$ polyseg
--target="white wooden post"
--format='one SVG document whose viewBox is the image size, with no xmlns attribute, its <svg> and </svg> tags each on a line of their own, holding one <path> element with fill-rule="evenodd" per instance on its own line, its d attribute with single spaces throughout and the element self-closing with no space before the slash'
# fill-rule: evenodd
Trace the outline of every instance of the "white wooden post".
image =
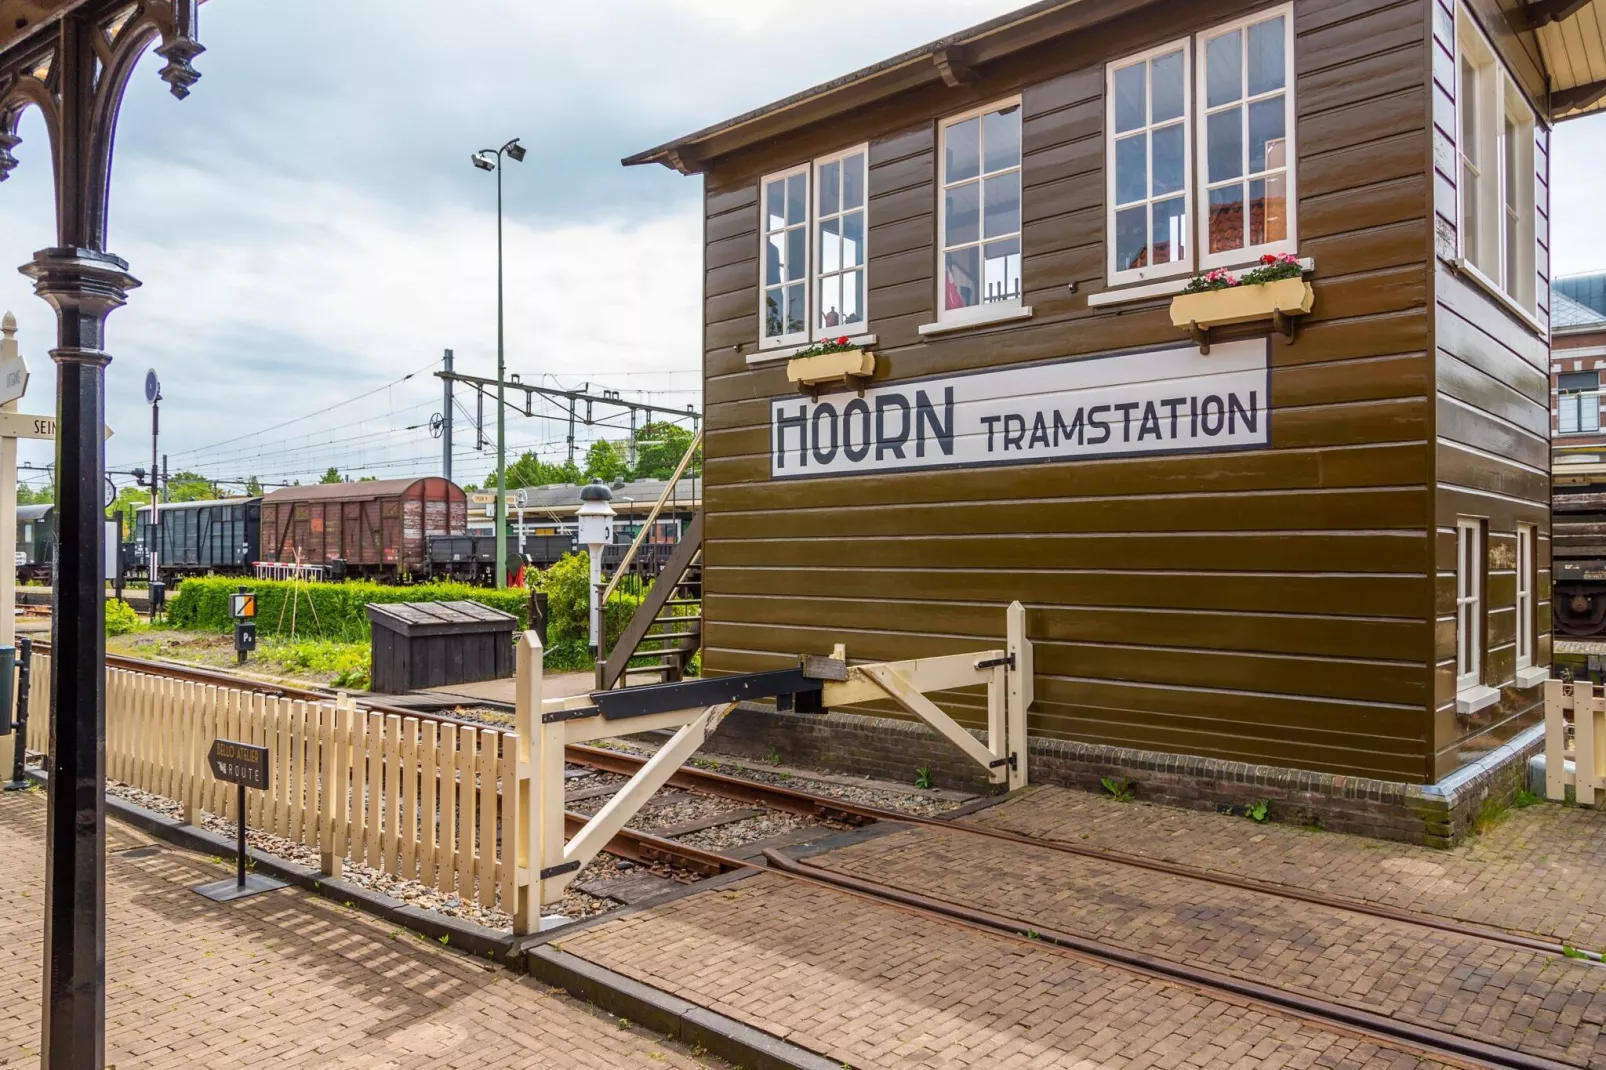
<svg viewBox="0 0 1606 1070">
<path fill-rule="evenodd" d="M 0 645 L 15 646 L 16 546 L 17 438 L 8 436 L 0 439 Z M 0 367 L 19 361 L 15 318 L 8 310 L 0 320 Z M 15 747 L 23 747 L 26 743 L 14 732 L 0 738 L 0 776 L 8 780 L 14 765 Z M 17 409 L 16 399 L 0 404 L 0 411 L 11 412 Z"/>
<path fill-rule="evenodd" d="M 541 835 L 543 827 L 536 809 L 538 800 L 534 778 L 536 771 L 535 758 L 543 741 L 541 735 L 543 648 L 534 630 L 529 628 L 523 634 L 516 651 L 515 723 L 516 783 L 504 786 L 504 805 L 516 808 L 517 843 L 504 843 L 505 864 L 515 870 L 513 903 L 503 905 L 512 914 L 515 935 L 525 935 L 539 931 L 541 881 L 537 873 L 542 855 Z"/>
<path fill-rule="evenodd" d="M 1561 680 L 1551 679 L 1544 683 L 1545 716 L 1546 798 L 1552 801 L 1565 801 L 1564 757 L 1564 689 L 1570 692 L 1577 684 L 1564 684 Z"/>
<path fill-rule="evenodd" d="M 1008 681 L 1009 692 L 1007 720 L 1008 742 L 1007 752 L 1015 754 L 1015 764 L 1009 769 L 1008 788 L 1013 791 L 1028 784 L 1027 753 L 1028 742 L 1027 721 L 1028 712 L 1035 699 L 1035 668 L 1032 642 L 1026 637 L 1026 610 L 1020 601 L 1014 601 L 1008 608 L 1006 615 L 1006 649 L 1011 659 Z"/>
<path fill-rule="evenodd" d="M 1595 795 L 1597 771 L 1595 760 L 1595 709 L 1598 703 L 1595 685 L 1587 680 L 1575 683 L 1573 711 L 1575 734 L 1574 740 L 1575 790 L 1577 805 L 1595 805 Z"/>
</svg>

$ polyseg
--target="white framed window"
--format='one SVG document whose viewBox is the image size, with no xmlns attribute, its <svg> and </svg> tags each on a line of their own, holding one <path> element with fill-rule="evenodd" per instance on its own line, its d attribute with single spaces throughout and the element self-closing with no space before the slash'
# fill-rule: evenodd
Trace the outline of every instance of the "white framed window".
<svg viewBox="0 0 1606 1070">
<path fill-rule="evenodd" d="M 763 178 L 762 188 L 760 347 L 769 348 L 803 344 L 829 337 L 865 334 L 867 322 L 868 146 L 860 145 Z"/>
<path fill-rule="evenodd" d="M 1458 197 L 1459 205 L 1458 243 L 1461 261 L 1530 314 L 1535 310 L 1535 118 L 1531 108 L 1465 5 L 1460 5 L 1457 20 Z"/>
<path fill-rule="evenodd" d="M 1284 6 L 1200 33 L 1197 38 L 1197 97 L 1199 160 L 1199 267 L 1203 269 L 1248 263 L 1267 253 L 1293 253 L 1297 249 L 1293 71 L 1293 23 L 1291 6 Z"/>
<path fill-rule="evenodd" d="M 1479 686 L 1481 682 L 1483 627 L 1483 552 L 1483 524 L 1481 520 L 1463 518 L 1457 521 L 1456 530 L 1457 555 L 1456 578 L 1456 688 L 1461 691 Z"/>
<path fill-rule="evenodd" d="M 940 128 L 938 292 L 939 324 L 987 319 L 1006 309 L 1020 309 L 1022 296 L 1021 245 L 1021 109 L 1018 96 L 942 120 Z"/>
<path fill-rule="evenodd" d="M 1534 653 L 1535 623 L 1533 593 L 1535 579 L 1534 558 L 1534 526 L 1520 523 L 1517 527 L 1516 569 L 1516 668 L 1520 670 L 1532 666 Z"/>
<path fill-rule="evenodd" d="M 1558 434 L 1584 433 L 1595 433 L 1600 430 L 1599 371 L 1562 373 L 1558 377 Z"/>
<path fill-rule="evenodd" d="M 1188 208 L 1192 196 L 1189 49 L 1185 39 L 1106 65 L 1107 122 L 1106 141 L 1108 279 L 1114 284 L 1162 278 L 1191 271 L 1192 242 Z"/>
</svg>

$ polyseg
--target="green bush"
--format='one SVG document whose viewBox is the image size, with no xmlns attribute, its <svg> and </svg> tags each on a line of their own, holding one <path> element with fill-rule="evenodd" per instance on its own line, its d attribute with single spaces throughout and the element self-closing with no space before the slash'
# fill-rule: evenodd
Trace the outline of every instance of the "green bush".
<svg viewBox="0 0 1606 1070">
<path fill-rule="evenodd" d="M 393 586 L 361 581 L 338 583 L 313 583 L 270 580 L 242 580 L 230 577 L 195 577 L 183 581 L 168 602 L 167 622 L 176 628 L 217 633 L 232 632 L 228 596 L 242 586 L 256 593 L 256 624 L 259 636 L 292 635 L 298 638 L 366 642 L 371 628 L 364 608 L 370 603 L 470 600 L 515 615 L 521 628 L 528 626 L 528 592 L 522 589 L 498 590 L 451 583 L 433 583 L 414 586 Z M 292 606 L 291 589 L 298 589 Z"/>
<path fill-rule="evenodd" d="M 113 599 L 106 602 L 105 623 L 105 634 L 109 637 L 127 634 L 138 630 L 144 625 L 137 613 L 125 602 Z"/>
<path fill-rule="evenodd" d="M 589 554 L 581 552 L 567 554 L 535 578 L 533 584 L 547 595 L 547 644 L 555 647 L 569 640 L 580 640 L 583 648 L 589 638 Z M 644 597 L 644 591 L 627 591 L 622 584 L 609 599 L 606 615 L 606 626 L 610 647 L 622 632 Z M 552 659 L 549 654 L 545 660 L 550 667 Z"/>
</svg>

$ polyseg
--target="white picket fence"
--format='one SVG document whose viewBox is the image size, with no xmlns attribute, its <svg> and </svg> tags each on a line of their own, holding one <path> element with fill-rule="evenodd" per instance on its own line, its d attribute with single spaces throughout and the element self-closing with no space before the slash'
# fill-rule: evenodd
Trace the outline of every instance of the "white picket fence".
<svg viewBox="0 0 1606 1070">
<path fill-rule="evenodd" d="M 1567 785 L 1575 785 L 1576 802 L 1582 805 L 1596 805 L 1596 792 L 1606 792 L 1606 694 L 1600 686 L 1584 681 L 1569 683 L 1552 679 L 1545 682 L 1546 798 L 1557 801 L 1565 800 Z M 1569 761 L 1575 770 L 1570 775 L 1565 767 Z"/>
<path fill-rule="evenodd" d="M 235 821 L 236 787 L 213 778 L 205 755 L 213 739 L 222 738 L 269 747 L 271 761 L 268 791 L 247 791 L 247 825 L 318 851 L 322 873 L 335 878 L 346 860 L 510 913 L 515 899 L 515 869 L 499 851 L 499 843 L 516 844 L 517 806 L 501 807 L 499 786 L 516 784 L 516 734 L 485 728 L 361 710 L 345 695 L 331 703 L 305 702 L 117 669 L 107 669 L 106 776 L 183 805 L 187 823 L 196 824 L 202 810 Z M 47 752 L 50 699 L 50 656 L 34 655 L 27 745 L 34 751 Z"/>
</svg>

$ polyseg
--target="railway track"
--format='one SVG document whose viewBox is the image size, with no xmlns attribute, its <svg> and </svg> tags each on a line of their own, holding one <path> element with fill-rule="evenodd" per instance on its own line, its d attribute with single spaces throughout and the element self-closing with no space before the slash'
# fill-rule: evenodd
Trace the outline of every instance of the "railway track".
<svg viewBox="0 0 1606 1070">
<path fill-rule="evenodd" d="M 1321 997 L 1170 960 L 1015 917 L 997 914 L 926 895 L 914 890 L 829 870 L 766 848 L 758 858 L 705 849 L 668 837 L 627 827 L 605 847 L 610 854 L 644 865 L 664 864 L 705 877 L 755 867 L 785 880 L 805 882 L 961 925 L 1057 948 L 1064 952 L 1241 1001 L 1247 1001 L 1394 1045 L 1403 1045 L 1455 1065 L 1530 1070 L 1559 1070 L 1574 1065 L 1483 1042 L 1413 1021 L 1397 1019 Z M 887 822 L 930 827 L 1132 867 L 1214 886 L 1291 900 L 1558 956 L 1564 953 L 1559 943 L 1346 898 L 1213 873 L 1159 860 L 1031 837 L 938 817 L 924 817 L 687 766 L 677 771 L 666 786 L 752 807 L 759 807 L 841 827 Z M 216 670 L 109 655 L 108 665 L 205 683 L 246 688 L 292 698 L 327 699 L 333 692 L 252 680 Z M 625 777 L 635 774 L 648 759 L 632 754 L 586 746 L 567 747 L 566 764 Z M 362 702 L 365 707 L 380 712 L 459 723 L 471 720 L 384 704 Z M 588 819 L 588 814 L 566 812 L 568 832 L 573 835 Z M 587 793 L 594 800 L 607 798 L 604 786 Z"/>
</svg>

